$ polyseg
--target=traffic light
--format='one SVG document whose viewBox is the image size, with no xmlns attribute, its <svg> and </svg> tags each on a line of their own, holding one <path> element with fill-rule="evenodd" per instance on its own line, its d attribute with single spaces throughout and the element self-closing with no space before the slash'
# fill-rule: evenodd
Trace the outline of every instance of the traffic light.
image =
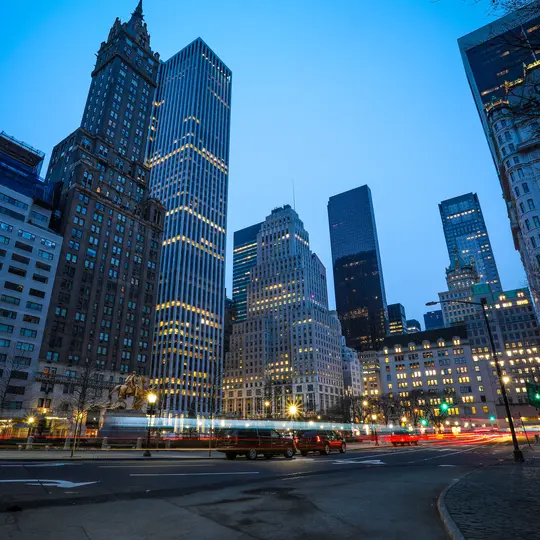
<svg viewBox="0 0 540 540">
<path fill-rule="evenodd" d="M 428 421 L 425 419 L 421 419 L 420 422 L 421 425 L 425 427 L 426 426 L 428 425 Z"/>
<path fill-rule="evenodd" d="M 440 410 L 443 412 L 447 412 L 449 408 L 449 405 L 446 403 L 442 403 L 440 406 Z"/>
</svg>

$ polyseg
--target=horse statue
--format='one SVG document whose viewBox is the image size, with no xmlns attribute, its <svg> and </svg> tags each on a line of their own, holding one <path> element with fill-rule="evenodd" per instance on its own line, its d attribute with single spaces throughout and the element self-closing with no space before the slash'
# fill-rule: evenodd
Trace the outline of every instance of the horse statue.
<svg viewBox="0 0 540 540">
<path fill-rule="evenodd" d="M 109 397 L 110 409 L 127 409 L 127 398 L 132 397 L 132 410 L 142 410 L 146 400 L 145 399 L 149 387 L 148 378 L 134 372 L 128 376 L 123 384 L 117 385 L 109 391 Z M 113 394 L 117 394 L 116 401 L 113 402 Z"/>
</svg>

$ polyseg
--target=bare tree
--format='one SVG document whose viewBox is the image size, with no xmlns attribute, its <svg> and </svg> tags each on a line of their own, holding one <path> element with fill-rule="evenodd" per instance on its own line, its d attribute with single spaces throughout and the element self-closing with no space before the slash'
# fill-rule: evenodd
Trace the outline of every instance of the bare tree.
<svg viewBox="0 0 540 540">
<path fill-rule="evenodd" d="M 87 358 L 85 363 L 80 367 L 75 377 L 67 377 L 64 381 L 64 392 L 66 396 L 61 403 L 62 408 L 70 414 L 73 427 L 73 440 L 71 448 L 71 456 L 73 456 L 76 448 L 77 440 L 81 433 L 83 421 L 89 411 L 97 409 L 101 410 L 109 404 L 108 390 L 111 388 L 112 384 L 104 381 L 104 375 L 94 360 Z"/>
</svg>

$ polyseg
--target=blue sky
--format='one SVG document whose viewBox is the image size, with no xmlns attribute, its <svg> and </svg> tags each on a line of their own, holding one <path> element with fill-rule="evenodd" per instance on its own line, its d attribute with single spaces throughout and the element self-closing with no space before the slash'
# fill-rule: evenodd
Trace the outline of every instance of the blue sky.
<svg viewBox="0 0 540 540">
<path fill-rule="evenodd" d="M 489 22 L 486 2 L 479 5 L 460 0 L 345 0 L 207 0 L 198 3 L 181 0 L 144 0 L 144 9 L 153 47 L 165 60 L 200 35 L 233 71 L 233 90 L 228 229 L 229 233 L 227 287 L 231 291 L 232 231 L 263 220 L 273 207 L 292 202 L 292 180 L 296 186 L 296 207 L 310 235 L 312 248 L 326 264 L 332 306 L 334 301 L 326 207 L 329 196 L 366 183 L 372 188 L 388 303 L 404 303 L 408 317 L 422 319 L 426 302 L 445 289 L 445 268 L 448 262 L 437 202 L 472 190 L 479 194 L 504 289 L 525 285 L 525 275 L 513 245 L 501 191 L 464 73 L 456 41 L 459 37 Z M 79 125 L 96 53 L 117 15 L 124 21 L 134 9 L 137 0 L 47 0 L 4 1 L 0 53 L 0 129 L 50 154 L 53 146 Z"/>
</svg>

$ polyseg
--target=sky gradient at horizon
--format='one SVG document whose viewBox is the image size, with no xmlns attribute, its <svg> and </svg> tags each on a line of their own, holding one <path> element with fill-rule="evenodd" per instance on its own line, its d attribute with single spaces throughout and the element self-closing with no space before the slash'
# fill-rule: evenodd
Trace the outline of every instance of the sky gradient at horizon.
<svg viewBox="0 0 540 540">
<path fill-rule="evenodd" d="M 439 201 L 473 191 L 478 193 L 504 289 L 525 286 L 525 274 L 514 246 L 501 190 L 461 61 L 456 39 L 489 22 L 487 2 L 474 5 L 458 0 L 389 0 L 385 2 L 308 0 L 261 2 L 243 0 L 194 2 L 167 0 L 143 0 L 152 48 L 166 60 L 200 35 L 233 72 L 227 263 L 227 291 L 231 293 L 233 231 L 264 220 L 274 207 L 292 203 L 292 182 L 296 190 L 296 208 L 310 236 L 311 246 L 326 266 L 332 308 L 334 301 L 327 209 L 328 197 L 367 183 L 372 191 L 388 303 L 402 302 L 409 317 L 423 321 L 424 304 L 446 288 L 445 268 L 449 263 L 438 208 Z M 47 153 L 47 162 L 53 146 L 79 126 L 97 51 L 117 16 L 126 21 L 138 0 L 75 2 L 68 0 L 21 0 L 4 5 L 0 69 L 4 79 L 0 89 L 0 129 Z"/>
</svg>

